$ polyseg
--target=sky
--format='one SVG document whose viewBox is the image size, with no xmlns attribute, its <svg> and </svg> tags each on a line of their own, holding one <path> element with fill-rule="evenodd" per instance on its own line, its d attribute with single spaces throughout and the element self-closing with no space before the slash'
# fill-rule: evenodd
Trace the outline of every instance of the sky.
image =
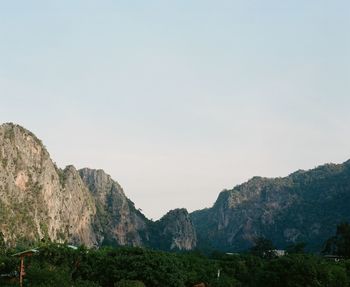
<svg viewBox="0 0 350 287">
<path fill-rule="evenodd" d="M 184 207 L 191 211 L 211 206 L 222 189 L 229 189 L 255 176 L 277 177 L 286 175 L 298 169 L 309 169 L 324 163 L 341 163 L 350 158 L 350 2 L 346 0 L 274 0 L 230 0 L 119 1 L 61 0 L 23 1 L 0 1 L 0 123 L 13 122 L 21 125 L 35 133 L 44 143 L 55 162 L 61 167 L 72 164 L 78 168 L 88 167 L 104 170 L 122 185 L 126 194 L 149 218 L 158 219 L 171 209 Z"/>
</svg>

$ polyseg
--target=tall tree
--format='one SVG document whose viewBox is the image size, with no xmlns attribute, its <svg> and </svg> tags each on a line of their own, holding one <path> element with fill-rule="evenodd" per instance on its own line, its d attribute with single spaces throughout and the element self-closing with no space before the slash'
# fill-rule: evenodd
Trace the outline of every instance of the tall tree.
<svg viewBox="0 0 350 287">
<path fill-rule="evenodd" d="M 341 256 L 345 258 L 350 258 L 350 224 L 346 222 L 339 224 L 337 227 L 336 235 L 327 240 L 325 246 L 323 253 L 336 255 Z"/>
</svg>

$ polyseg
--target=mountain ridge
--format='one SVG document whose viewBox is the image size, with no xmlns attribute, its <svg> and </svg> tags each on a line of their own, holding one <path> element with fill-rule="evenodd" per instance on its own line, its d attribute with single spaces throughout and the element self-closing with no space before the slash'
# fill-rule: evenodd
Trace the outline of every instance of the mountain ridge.
<svg viewBox="0 0 350 287">
<path fill-rule="evenodd" d="M 126 196 L 120 185 L 102 170 L 84 169 L 77 170 L 72 164 L 60 170 L 52 160 L 48 152 L 40 140 L 32 133 L 21 126 L 10 123 L 0 125 L 0 230 L 7 245 L 14 245 L 21 241 L 34 242 L 45 238 L 49 240 L 94 246 L 109 245 L 156 246 L 161 239 L 156 236 L 162 232 L 156 229 L 157 223 L 147 219 Z M 196 240 L 189 241 L 194 245 L 188 245 L 188 235 L 177 229 L 168 229 L 173 223 L 169 221 L 167 226 L 163 226 L 174 240 L 179 237 L 184 238 L 184 244 L 173 245 L 171 240 L 168 245 L 161 245 L 165 250 L 194 248 Z M 187 220 L 184 224 L 185 230 L 192 230 L 191 237 L 195 233 L 191 221 Z"/>
<path fill-rule="evenodd" d="M 280 248 L 284 248 L 289 244 L 293 244 L 302 241 L 309 244 L 310 250 L 320 250 L 324 241 L 334 233 L 337 224 L 350 220 L 350 214 L 346 207 L 350 202 L 350 160 L 340 164 L 327 164 L 305 171 L 297 171 L 285 177 L 272 178 L 254 177 L 246 182 L 231 189 L 222 191 L 211 208 L 192 212 L 191 217 L 194 223 L 200 241 L 205 241 L 214 248 L 230 251 L 239 251 L 250 247 L 256 237 L 265 237 L 270 239 Z"/>
<path fill-rule="evenodd" d="M 0 125 L 0 230 L 7 244 L 14 245 L 23 241 L 32 242 L 44 239 L 90 246 L 117 245 L 126 245 L 150 247 L 166 250 L 216 249 L 224 251 L 241 251 L 250 247 L 256 237 L 265 237 L 272 240 L 278 248 L 284 248 L 290 244 L 305 242 L 310 250 L 315 251 L 320 250 L 324 241 L 334 233 L 337 224 L 350 220 L 350 159 L 341 164 L 325 164 L 309 170 L 298 170 L 285 177 L 270 178 L 256 176 L 241 184 L 220 192 L 212 207 L 188 213 L 186 209 L 179 208 L 170 211 L 157 221 L 149 220 L 125 194 L 120 184 L 101 169 L 83 168 L 78 170 L 71 164 L 62 169 L 57 167 L 39 138 L 21 126 L 10 123 Z"/>
</svg>

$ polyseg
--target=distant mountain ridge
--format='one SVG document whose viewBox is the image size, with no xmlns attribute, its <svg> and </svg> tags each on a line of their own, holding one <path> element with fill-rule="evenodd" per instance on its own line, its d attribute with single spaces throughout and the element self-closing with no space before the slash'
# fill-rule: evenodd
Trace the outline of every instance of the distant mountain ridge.
<svg viewBox="0 0 350 287">
<path fill-rule="evenodd" d="M 177 209 L 170 211 L 159 220 L 154 222 L 141 213 L 126 196 L 121 186 L 102 170 L 85 168 L 78 171 L 73 165 L 61 170 L 54 164 L 42 143 L 34 134 L 20 126 L 10 123 L 0 125 L 0 232 L 8 245 L 14 245 L 23 242 L 34 242 L 42 239 L 90 246 L 117 245 L 143 246 L 166 250 L 218 249 L 224 251 L 238 251 L 248 249 L 256 237 L 265 237 L 272 240 L 278 248 L 284 248 L 291 243 L 306 242 L 309 250 L 319 251 L 326 239 L 333 235 L 338 224 L 344 221 L 350 221 L 350 161 L 340 164 L 329 164 L 307 171 L 298 171 L 284 178 L 269 178 L 255 177 L 247 182 L 220 193 L 217 200 L 211 208 L 196 211 L 189 214 L 186 209 Z"/>
<path fill-rule="evenodd" d="M 270 239 L 279 248 L 284 248 L 292 243 L 302 242 L 306 243 L 309 250 L 319 251 L 326 240 L 335 233 L 336 225 L 344 221 L 350 221 L 350 160 L 342 164 L 327 164 L 308 171 L 298 171 L 285 178 L 275 178 L 275 179 L 255 177 L 247 182 L 232 189 L 221 192 L 212 208 L 196 211 L 190 214 L 198 235 L 199 245 L 227 251 L 237 251 L 249 248 L 256 237 L 264 237 Z"/>
</svg>

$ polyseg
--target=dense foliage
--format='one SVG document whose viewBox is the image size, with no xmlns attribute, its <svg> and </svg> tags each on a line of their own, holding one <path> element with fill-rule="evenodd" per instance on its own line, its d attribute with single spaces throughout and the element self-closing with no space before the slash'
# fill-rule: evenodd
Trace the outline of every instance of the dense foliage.
<svg viewBox="0 0 350 287">
<path fill-rule="evenodd" d="M 344 259 L 338 262 L 325 259 L 320 256 L 295 253 L 280 257 L 274 256 L 267 256 L 260 252 L 269 243 L 260 239 L 251 253 L 241 254 L 227 254 L 215 252 L 209 256 L 205 256 L 199 252 L 181 253 L 170 253 L 139 248 L 122 247 L 118 248 L 87 249 L 83 247 L 76 249 L 71 248 L 67 245 L 49 243 L 40 245 L 38 253 L 25 259 L 26 273 L 24 286 L 33 287 L 49 286 L 56 287 L 74 286 L 129 287 L 160 287 L 164 286 L 173 287 L 191 286 L 201 283 L 214 287 L 247 286 L 271 287 L 278 286 L 350 286 L 350 261 Z M 19 264 L 19 259 L 12 256 L 17 250 L 6 250 L 2 248 L 0 254 L 0 274 L 17 275 Z M 0 284 L 2 286 L 19 286 L 17 282 L 2 278 Z"/>
<path fill-rule="evenodd" d="M 345 258 L 349 259 L 350 257 L 350 224 L 345 222 L 340 224 L 337 227 L 336 235 L 327 240 L 324 251 L 323 252 L 327 254 L 332 254 Z"/>
</svg>

